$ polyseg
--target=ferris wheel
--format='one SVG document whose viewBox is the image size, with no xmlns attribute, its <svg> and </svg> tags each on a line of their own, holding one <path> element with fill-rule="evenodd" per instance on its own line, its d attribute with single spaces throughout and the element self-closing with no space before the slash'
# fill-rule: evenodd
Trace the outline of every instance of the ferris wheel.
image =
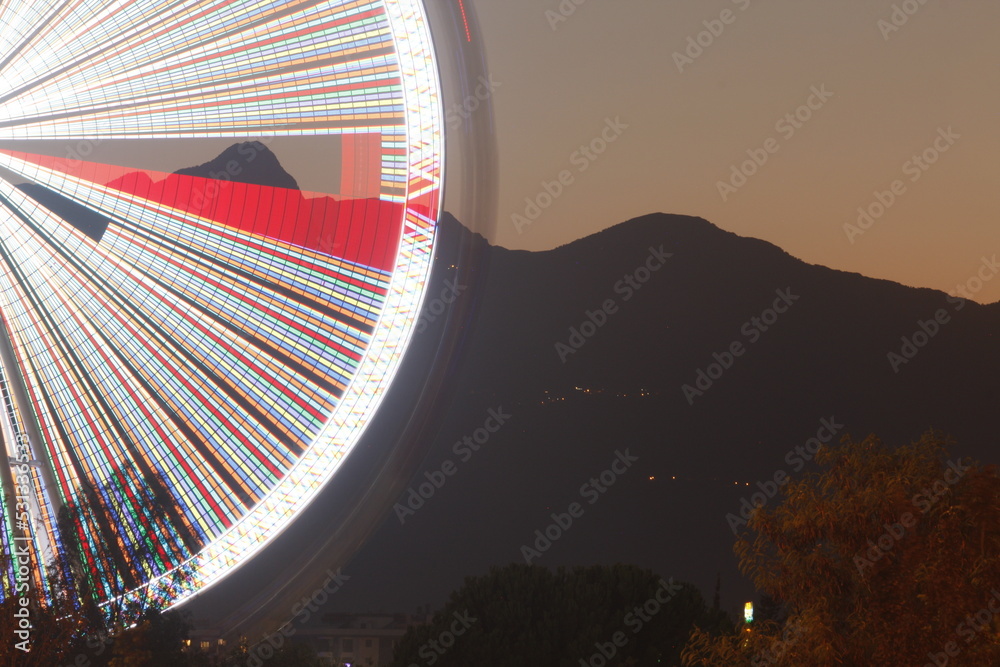
<svg viewBox="0 0 1000 667">
<path fill-rule="evenodd" d="M 444 151 L 440 83 L 427 17 L 419 0 L 251 2 L 118 0 L 113 2 L 34 0 L 3 4 L 0 13 L 0 432 L 10 465 L 0 467 L 0 541 L 30 545 L 31 586 L 46 587 L 50 564 L 71 557 L 89 574 L 101 599 L 124 595 L 170 606 L 220 580 L 275 538 L 334 476 L 370 422 L 410 341 L 429 273 L 441 202 Z M 5 596 L 19 575 L 13 566 L 3 575 Z M 143 553 L 141 568 L 124 556 Z"/>
</svg>

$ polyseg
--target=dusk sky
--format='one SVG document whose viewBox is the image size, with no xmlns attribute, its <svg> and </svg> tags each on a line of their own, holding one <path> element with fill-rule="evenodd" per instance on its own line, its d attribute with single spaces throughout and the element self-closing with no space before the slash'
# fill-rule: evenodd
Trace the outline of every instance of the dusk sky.
<svg viewBox="0 0 1000 667">
<path fill-rule="evenodd" d="M 959 619 L 980 619 L 982 590 L 1000 590 L 1000 476 L 995 467 L 1000 381 L 1000 85 L 1000 1 L 984 0 L 456 0 L 270 3 L 39 2 L 4 3 L 0 41 L 0 442 L 11 464 L 0 478 L 0 542 L 14 559 L 0 573 L 0 610 L 19 624 L 0 656 L 54 644 L 35 664 L 83 664 L 92 639 L 121 636 L 112 652 L 163 656 L 158 616 L 138 612 L 184 605 L 194 632 L 183 651 L 231 654 L 225 664 L 261 664 L 292 635 L 335 664 L 410 664 L 409 648 L 442 645 L 449 665 L 602 664 L 650 664 L 672 664 L 691 626 L 723 631 L 732 613 L 737 632 L 720 651 L 759 665 L 757 645 L 827 658 L 888 645 L 908 657 L 949 646 Z M 573 613 L 550 612 L 539 578 L 520 564 L 549 569 L 629 563 L 584 574 L 552 597 Z M 741 625 L 742 604 L 760 596 L 762 621 L 787 616 L 780 642 L 767 624 Z M 650 617 L 671 608 L 633 642 L 625 633 L 633 598 Z M 438 631 L 453 609 L 470 616 L 467 659 L 457 630 Z M 511 657 L 529 640 L 565 657 Z M 755 555 L 742 540 L 758 532 Z"/>
<path fill-rule="evenodd" d="M 485 38 L 489 68 L 498 86 L 493 96 L 500 164 L 499 205 L 494 242 L 509 248 L 537 250 L 552 248 L 642 214 L 659 211 L 700 216 L 729 231 L 770 241 L 805 261 L 916 286 L 952 291 L 975 276 L 983 260 L 1000 252 L 996 157 L 1000 150 L 997 23 L 1000 6 L 988 0 L 830 3 L 813 0 L 666 2 L 659 0 L 588 1 L 563 18 L 557 0 L 473 0 Z M 542 214 L 518 231 L 511 215 L 526 215 L 526 198 L 535 198 L 565 170 L 568 184 Z M 573 153 L 600 136 L 608 118 L 621 120 L 620 135 L 594 160 Z M 850 239 L 844 224 L 857 225 L 859 206 L 879 213 L 878 191 L 889 204 L 883 214 Z M 732 172 L 752 156 L 768 158 L 737 188 L 720 187 L 720 182 L 741 184 Z M 981 302 L 1000 301 L 1000 281 L 991 281 L 970 297 Z M 804 122 L 782 120 L 812 100 L 815 110 L 801 109 Z M 701 53 L 687 41 L 712 28 L 720 35 L 701 34 Z"/>
</svg>

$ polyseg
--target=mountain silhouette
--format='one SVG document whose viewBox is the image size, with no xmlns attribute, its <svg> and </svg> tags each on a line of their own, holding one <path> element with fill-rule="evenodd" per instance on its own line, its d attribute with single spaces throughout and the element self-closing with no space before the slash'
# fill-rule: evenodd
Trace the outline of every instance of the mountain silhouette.
<svg viewBox="0 0 1000 667">
<path fill-rule="evenodd" d="M 273 152 L 261 142 L 253 141 L 234 144 L 213 159 L 200 165 L 177 170 L 174 174 L 233 181 L 242 183 L 299 190 L 297 182 L 283 167 Z"/>
<path fill-rule="evenodd" d="M 458 286 L 460 304 L 476 303 L 475 318 L 457 322 L 466 355 L 448 374 L 450 401 L 425 459 L 410 482 L 410 490 L 424 485 L 449 462 L 455 471 L 411 512 L 409 489 L 345 569 L 359 583 L 340 590 L 327 609 L 404 609 L 442 601 L 467 575 L 524 558 L 523 548 L 573 502 L 581 502 L 581 489 L 625 451 L 637 460 L 568 529 L 532 562 L 548 566 L 624 562 L 641 565 L 710 590 L 720 570 L 728 603 L 750 599 L 753 590 L 737 571 L 728 516 L 739 513 L 741 501 L 782 471 L 794 477 L 812 469 L 802 447 L 825 429 L 859 438 L 874 432 L 895 445 L 915 440 L 929 426 L 948 432 L 959 440 L 955 454 L 994 458 L 1000 391 L 1000 304 L 983 305 L 944 294 L 802 262 L 770 243 L 729 233 L 700 218 L 661 214 L 642 216 L 549 251 L 531 252 L 492 246 L 446 213 L 440 224 L 425 310 L 443 309 L 434 297 L 454 290 L 460 247 L 476 246 L 482 259 L 473 284 Z M 199 167 L 178 171 L 165 182 L 140 182 L 147 174 L 132 174 L 115 187 L 147 193 L 189 187 L 169 179 L 217 177 L 244 144 Z M 447 319 L 447 307 L 418 330 L 408 356 L 429 357 Z M 491 410 L 511 416 L 475 450 L 463 443 L 483 425 Z M 273 186 L 285 171 L 266 157 L 244 185 Z M 224 211 L 244 196 L 240 195 L 212 205 Z M 308 529 L 322 532 L 322 511 Z M 403 369 L 397 382 L 419 383 Z M 281 565 L 265 558 L 249 568 Z M 379 413 L 393 415 L 391 399 Z"/>
<path fill-rule="evenodd" d="M 106 183 L 108 187 L 189 212 L 230 228 L 275 239 L 381 269 L 391 269 L 402 218 L 402 203 L 375 198 L 356 199 L 302 192 L 271 151 L 258 142 L 244 142 L 230 147 L 213 160 L 198 166 L 167 173 L 118 169 L 112 170 L 114 177 Z"/>
<path fill-rule="evenodd" d="M 410 482 L 414 490 L 449 459 L 458 469 L 413 515 L 406 512 L 408 493 L 347 569 L 372 586 L 337 598 L 337 608 L 410 608 L 428 601 L 438 602 L 468 574 L 484 572 L 489 565 L 522 560 L 522 547 L 581 495 L 579 489 L 627 449 L 639 460 L 535 562 L 547 566 L 623 562 L 636 563 L 711 589 L 717 570 L 723 571 L 723 591 L 750 599 L 752 591 L 736 570 L 728 515 L 780 469 L 793 477 L 809 472 L 811 455 L 794 452 L 830 424 L 835 438 L 876 434 L 894 445 L 914 441 L 930 426 L 956 436 L 959 454 L 995 460 L 996 418 L 1000 404 L 1000 306 L 958 300 L 936 290 L 916 288 L 805 263 L 767 242 L 735 235 L 696 217 L 656 214 L 634 219 L 552 250 L 537 253 L 486 247 L 486 279 L 463 297 L 478 300 L 477 320 L 467 323 L 468 355 L 451 380 L 455 396 L 424 465 Z M 473 454 L 457 443 L 483 425 L 488 409 L 501 407 L 512 417 Z M 672 255 L 631 294 L 624 281 L 661 248 Z M 441 240 L 471 233 L 447 215 L 441 222 Z M 442 268 L 429 289 L 429 298 L 444 288 Z M 588 331 L 578 350 L 569 345 L 573 331 Z M 613 313 L 588 318 L 612 299 Z M 726 357 L 735 342 L 742 345 L 741 355 Z M 890 352 L 906 361 L 891 363 Z"/>
</svg>

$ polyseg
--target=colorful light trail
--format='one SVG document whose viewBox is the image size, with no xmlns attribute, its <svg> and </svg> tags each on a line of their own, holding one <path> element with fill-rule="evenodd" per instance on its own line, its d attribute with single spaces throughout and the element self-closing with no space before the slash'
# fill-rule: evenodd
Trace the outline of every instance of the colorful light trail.
<svg viewBox="0 0 1000 667">
<path fill-rule="evenodd" d="M 2 439 L 13 466 L 0 480 L 0 538 L 9 546 L 22 533 L 30 537 L 37 586 L 45 585 L 44 565 L 60 554 L 80 554 L 105 599 L 123 591 L 170 605 L 219 580 L 273 539 L 332 477 L 372 417 L 409 342 L 428 273 L 441 197 L 443 143 L 438 75 L 423 5 L 417 0 L 294 2 L 157 2 L 69 3 L 48 0 L 5 4 L 0 11 L 0 272 Z M 121 566 L 107 554 L 143 552 L 156 555 L 142 571 Z M 64 507 L 84 507 L 87 518 L 69 531 L 54 519 Z M 30 521 L 19 527 L 17 508 L 21 475 L 30 487 Z M 305 170 L 303 141 L 326 162 Z M 14 464 L 22 442 L 35 465 Z M 6 572 L 5 593 L 14 585 L 13 571 Z"/>
</svg>

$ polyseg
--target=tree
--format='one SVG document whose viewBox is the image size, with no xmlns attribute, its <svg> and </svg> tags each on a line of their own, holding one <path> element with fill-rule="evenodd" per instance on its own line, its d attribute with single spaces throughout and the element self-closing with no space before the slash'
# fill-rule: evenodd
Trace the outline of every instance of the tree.
<svg viewBox="0 0 1000 667">
<path fill-rule="evenodd" d="M 581 567 L 553 572 L 541 566 L 513 564 L 494 568 L 484 576 L 467 578 L 429 625 L 411 628 L 397 647 L 392 663 L 393 667 L 433 663 L 441 667 L 479 665 L 495 667 L 521 667 L 528 665 L 575 667 L 597 655 L 610 664 L 613 659 L 624 665 L 679 665 L 679 652 L 694 623 L 720 630 L 729 622 L 723 613 L 709 611 L 696 587 L 661 578 L 652 572 L 628 565 Z"/>
<path fill-rule="evenodd" d="M 84 620 L 74 614 L 71 608 L 59 604 L 39 605 L 34 599 L 29 609 L 29 620 L 31 624 L 30 651 L 20 651 L 16 646 L 22 640 L 14 634 L 21 619 L 17 616 L 25 609 L 19 603 L 17 597 L 11 595 L 0 601 L 0 657 L 4 664 L 13 664 L 23 667 L 47 667 L 71 663 L 74 643 L 84 625 Z M 0 558 L 0 565 L 6 566 L 6 558 Z"/>
<path fill-rule="evenodd" d="M 782 603 L 766 593 L 762 593 L 757 604 L 754 608 L 754 617 L 757 620 L 772 621 L 782 625 L 787 618 Z"/>
<path fill-rule="evenodd" d="M 857 442 L 846 436 L 839 446 L 824 447 L 815 458 L 822 471 L 784 485 L 781 504 L 756 509 L 734 547 L 742 570 L 761 592 L 781 601 L 788 616 L 784 623 L 764 622 L 741 634 L 716 637 L 701 629 L 693 633 L 684 653 L 685 665 L 923 665 L 927 664 L 970 665 L 1000 664 L 1000 491 L 998 468 L 947 457 L 953 440 L 930 430 L 917 442 L 892 450 L 874 435 Z"/>
<path fill-rule="evenodd" d="M 184 651 L 184 640 L 188 639 L 190 624 L 188 618 L 179 612 L 161 613 L 159 609 L 151 608 L 146 611 L 135 626 L 117 636 L 111 644 L 111 654 L 110 667 L 171 667 L 188 664 L 188 656 Z"/>
<path fill-rule="evenodd" d="M 197 549 L 198 541 L 160 474 L 141 475 L 129 469 L 118 469 L 99 485 L 83 479 L 75 500 L 65 503 L 58 511 L 58 527 L 63 549 L 49 566 L 60 595 L 78 605 L 92 627 L 107 633 L 113 633 L 137 623 L 149 613 L 160 610 L 158 600 L 151 592 L 137 596 L 128 594 L 141 588 L 143 581 L 151 580 L 172 568 L 171 585 L 182 588 L 190 581 L 191 571 L 184 563 Z"/>
<path fill-rule="evenodd" d="M 319 667 L 330 663 L 321 661 L 313 647 L 306 643 L 293 640 L 286 642 L 277 648 L 272 650 L 271 644 L 265 641 L 257 646 L 250 646 L 244 636 L 217 664 L 221 667 L 244 667 L 249 664 L 261 664 L 267 667 Z M 259 650 L 264 646 L 268 647 L 266 652 Z"/>
<path fill-rule="evenodd" d="M 138 587 L 143 577 L 151 578 L 184 561 L 198 543 L 189 524 L 185 522 L 162 477 L 118 471 L 99 485 L 84 481 L 76 498 L 59 508 L 57 520 L 62 549 L 46 566 L 48 590 L 30 589 L 31 651 L 17 650 L 13 639 L 2 644 L 0 656 L 17 655 L 17 664 L 32 665 L 86 664 L 95 667 L 103 665 L 183 665 L 181 650 L 188 628 L 187 621 L 173 612 L 161 614 L 160 599 L 155 594 L 125 595 Z M 17 628 L 18 599 L 10 595 L 0 602 L 0 639 Z M 168 585 L 183 587 L 188 583 L 192 571 L 183 565 L 174 569 Z"/>
</svg>

